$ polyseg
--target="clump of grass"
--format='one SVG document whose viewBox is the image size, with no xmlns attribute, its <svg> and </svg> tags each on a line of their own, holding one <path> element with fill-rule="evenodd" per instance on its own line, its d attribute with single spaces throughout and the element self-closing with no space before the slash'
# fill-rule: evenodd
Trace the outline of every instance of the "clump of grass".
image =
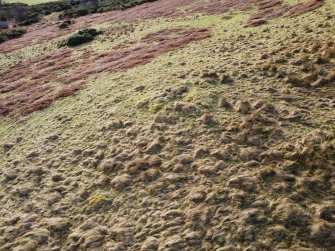
<svg viewBox="0 0 335 251">
<path fill-rule="evenodd" d="M 324 52 L 324 56 L 329 59 L 335 58 L 335 48 L 329 47 L 325 49 Z"/>
<path fill-rule="evenodd" d="M 331 71 L 333 72 L 328 73 L 327 78 L 329 82 L 331 82 L 335 81 L 335 71 Z"/>
<path fill-rule="evenodd" d="M 272 75 L 278 72 L 278 70 L 279 70 L 277 65 L 273 63 L 267 63 L 260 65 L 259 69 L 261 70 L 263 74 L 268 74 Z"/>
<path fill-rule="evenodd" d="M 305 81 L 302 77 L 297 75 L 298 74 L 290 73 L 288 74 L 287 75 L 286 82 L 294 86 L 303 87 L 307 86 Z"/>
<path fill-rule="evenodd" d="M 322 55 L 317 55 L 315 61 L 316 64 L 325 64 L 329 62 L 329 60 L 326 56 Z"/>
<path fill-rule="evenodd" d="M 311 45 L 313 46 L 310 47 L 310 51 L 313 52 L 317 52 L 320 48 L 320 44 L 319 43 L 315 43 Z"/>
<path fill-rule="evenodd" d="M 319 75 L 319 73 L 317 72 L 313 72 L 309 74 L 308 74 L 301 79 L 306 83 L 311 83 L 317 80 L 317 79 Z"/>
</svg>

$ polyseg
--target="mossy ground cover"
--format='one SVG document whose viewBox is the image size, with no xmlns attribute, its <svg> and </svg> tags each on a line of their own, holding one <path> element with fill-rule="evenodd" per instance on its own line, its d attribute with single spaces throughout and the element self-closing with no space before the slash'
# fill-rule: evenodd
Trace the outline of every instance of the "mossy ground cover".
<svg viewBox="0 0 335 251">
<path fill-rule="evenodd" d="M 291 63 L 304 52 L 295 50 L 304 42 L 308 48 L 311 35 L 323 46 L 331 38 L 334 21 L 326 18 L 334 12 L 334 4 L 329 1 L 325 7 L 299 17 L 276 19 L 261 27 L 244 27 L 250 13 L 241 12 L 210 16 L 194 15 L 176 19 L 159 19 L 140 22 L 116 24 L 108 22 L 94 27 L 100 29 L 115 29 L 112 34 L 105 33 L 86 46 L 72 49 L 80 57 L 88 48 L 98 53 L 108 52 L 118 45 L 130 41 L 137 41 L 148 34 L 170 28 L 206 28 L 212 31 L 212 37 L 194 42 L 183 48 L 158 57 L 149 63 L 120 72 L 111 72 L 89 78 L 86 87 L 74 95 L 54 102 L 49 108 L 19 118 L 3 117 L 0 121 L 0 138 L 12 148 L 0 155 L 3 173 L 17 161 L 21 169 L 16 182 L 6 181 L 0 197 L 4 206 L 1 210 L 9 217 L 14 208 L 21 209 L 20 199 L 34 203 L 43 214 L 31 231 L 35 232 L 49 226 L 43 221 L 53 213 L 44 205 L 47 200 L 60 198 L 49 207 L 60 210 L 56 217 L 69 217 L 72 225 L 70 231 L 83 237 L 82 248 L 91 248 L 88 236 L 99 237 L 95 245 L 102 247 L 128 244 L 129 250 L 138 250 L 149 238 L 141 226 L 147 224 L 157 224 L 155 237 L 159 247 L 173 248 L 178 244 L 186 250 L 219 250 L 230 245 L 246 248 L 251 246 L 257 250 L 296 249 L 330 249 L 332 244 L 332 229 L 322 215 L 331 214 L 332 170 L 334 164 L 331 154 L 332 136 L 313 131 L 317 129 L 335 133 L 333 115 L 334 85 L 307 88 L 292 86 L 276 74 L 259 70 L 266 64 L 274 64 L 284 72 L 293 69 L 301 74 L 300 68 Z M 53 242 L 40 243 L 37 249 L 46 250 L 56 246 L 65 248 L 73 244 L 73 239 L 66 236 L 52 236 Z M 23 62 L 36 54 L 57 50 L 57 43 L 47 43 L 26 49 L 29 55 L 21 57 Z M 27 198 L 16 192 L 10 200 L 4 193 L 29 186 L 24 175 L 29 176 L 37 189 L 30 192 Z M 10 247 L 26 245 L 18 240 L 12 240 L 7 230 L 5 236 Z M 106 235 L 92 223 L 84 223 L 87 219 L 109 228 Z M 17 59 L 18 52 L 6 54 L 6 64 Z M 64 187 L 69 189 L 60 196 L 50 192 L 55 187 L 60 190 Z M 35 166 L 45 168 L 46 174 L 36 177 Z M 213 232 L 210 242 L 202 237 L 210 228 Z M 159 158 L 163 163 L 157 166 L 145 162 L 154 162 L 152 158 Z M 223 75 L 233 78 L 233 83 L 223 82 Z M 154 215 L 159 209 L 165 213 L 157 219 Z M 132 241 L 128 241 L 135 231 L 139 235 Z M 99 201 L 112 201 L 99 208 Z M 324 66 L 325 74 L 330 72 L 330 64 Z M 60 174 L 71 178 L 57 181 Z M 223 238 L 218 228 L 226 231 Z M 306 26 L 313 30 L 306 35 Z M 206 192 L 204 197 L 197 187 Z M 194 239 L 188 239 L 190 230 Z M 203 222 L 204 227 L 199 227 L 199 220 Z M 223 97 L 231 106 L 222 102 Z M 224 222 L 227 216 L 235 216 Z"/>
</svg>

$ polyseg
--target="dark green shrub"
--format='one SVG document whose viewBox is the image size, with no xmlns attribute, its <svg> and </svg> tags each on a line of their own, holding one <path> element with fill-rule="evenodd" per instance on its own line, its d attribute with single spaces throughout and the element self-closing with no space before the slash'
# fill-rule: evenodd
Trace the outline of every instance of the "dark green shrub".
<svg viewBox="0 0 335 251">
<path fill-rule="evenodd" d="M 98 8 L 96 12 L 99 13 L 103 13 L 104 12 L 103 9 L 105 9 L 101 7 L 99 8 Z"/>
<path fill-rule="evenodd" d="M 10 15 L 8 11 L 4 8 L 5 9 L 0 8 L 0 21 L 6 21 L 10 19 Z"/>
<path fill-rule="evenodd" d="M 0 43 L 4 42 L 8 40 L 14 39 L 22 36 L 26 31 L 23 29 L 12 29 L 14 30 L 0 32 Z"/>
<path fill-rule="evenodd" d="M 72 24 L 72 21 L 70 20 L 66 20 L 62 22 L 59 26 L 60 29 L 64 29 L 68 27 L 68 26 Z"/>
<path fill-rule="evenodd" d="M 6 37 L 2 34 L 0 34 L 0 43 L 5 42 L 7 40 Z"/>
<path fill-rule="evenodd" d="M 91 35 L 86 33 L 84 34 L 75 34 L 69 37 L 67 41 L 67 45 L 71 47 L 78 46 L 78 45 L 92 41 L 95 38 Z"/>
<path fill-rule="evenodd" d="M 6 31 L 4 35 L 9 39 L 7 40 L 17 38 L 22 36 L 22 35 L 26 33 L 26 30 L 22 29 L 14 29 L 12 30 L 7 32 Z"/>
<path fill-rule="evenodd" d="M 24 21 L 19 23 L 18 25 L 21 26 L 26 26 L 36 23 L 40 21 L 40 18 L 37 16 L 33 16 L 35 17 L 32 17 Z"/>
<path fill-rule="evenodd" d="M 100 34 L 96 29 L 90 28 L 86 28 L 88 29 L 80 30 L 79 32 L 72 35 L 67 39 L 66 44 L 67 46 L 72 47 L 76 46 L 92 41 L 96 35 Z"/>
<path fill-rule="evenodd" d="M 90 13 L 90 9 L 86 7 L 82 7 L 75 10 L 77 11 L 74 12 L 77 17 L 87 15 Z"/>
</svg>

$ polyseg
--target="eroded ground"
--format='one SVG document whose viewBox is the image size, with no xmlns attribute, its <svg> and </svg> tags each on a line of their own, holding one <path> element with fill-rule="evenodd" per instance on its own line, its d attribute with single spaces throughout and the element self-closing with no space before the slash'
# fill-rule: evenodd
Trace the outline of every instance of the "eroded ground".
<svg viewBox="0 0 335 251">
<path fill-rule="evenodd" d="M 0 137 L 2 145 L 0 160 L 1 187 L 0 192 L 0 250 L 290 250 L 334 250 L 335 240 L 335 111 L 335 78 L 334 1 L 176 1 L 161 0 L 127 10 L 128 15 L 107 13 L 79 19 L 69 31 L 56 30 L 56 25 L 38 24 L 45 27 L 39 30 L 35 27 L 22 38 L 0 45 L 2 69 L 0 76 Z M 67 34 L 91 24 L 105 32 L 95 42 L 74 49 L 60 48 L 56 45 Z M 41 35 L 36 43 L 29 43 L 39 31 Z"/>
</svg>

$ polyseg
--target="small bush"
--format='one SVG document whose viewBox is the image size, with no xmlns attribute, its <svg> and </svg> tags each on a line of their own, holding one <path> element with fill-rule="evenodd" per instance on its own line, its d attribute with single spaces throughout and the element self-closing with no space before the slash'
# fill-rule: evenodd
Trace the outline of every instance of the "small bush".
<svg viewBox="0 0 335 251">
<path fill-rule="evenodd" d="M 92 28 L 88 28 L 80 31 L 79 32 L 72 35 L 67 39 L 66 44 L 67 46 L 72 47 L 77 46 L 91 41 L 95 38 L 94 37 L 100 34 L 97 30 Z"/>
<path fill-rule="evenodd" d="M 286 82 L 294 86 L 301 87 L 307 86 L 306 85 L 306 83 L 303 78 L 295 74 L 291 73 L 290 72 L 287 76 Z"/>
<path fill-rule="evenodd" d="M 0 34 L 0 43 L 5 42 L 7 40 L 6 37 L 2 34 Z"/>
<path fill-rule="evenodd" d="M 90 9 L 85 7 L 80 8 L 76 9 L 74 13 L 75 13 L 75 15 L 79 17 L 80 16 L 88 15 L 90 13 Z"/>
<path fill-rule="evenodd" d="M 329 59 L 326 57 L 322 55 L 317 55 L 316 60 L 315 58 L 315 63 L 318 64 L 324 64 L 329 63 Z"/>
<path fill-rule="evenodd" d="M 335 48 L 327 48 L 324 52 L 325 57 L 329 59 L 335 58 Z"/>
<path fill-rule="evenodd" d="M 67 45 L 71 47 L 80 45 L 81 44 L 89 42 L 93 40 L 95 38 L 91 35 L 86 33 L 87 34 L 75 34 L 69 37 L 67 43 Z"/>
<path fill-rule="evenodd" d="M 0 12 L 0 21 L 8 21 L 10 19 L 10 15 L 9 11 L 4 8 L 3 10 L 1 7 Z"/>
<path fill-rule="evenodd" d="M 68 27 L 70 25 L 66 22 L 62 22 L 59 26 L 60 29 L 64 29 Z"/>
<path fill-rule="evenodd" d="M 59 26 L 60 29 L 65 29 L 66 28 L 73 23 L 71 20 L 66 20 L 62 22 Z"/>
<path fill-rule="evenodd" d="M 40 18 L 37 16 L 33 16 L 35 17 L 32 17 L 24 21 L 19 23 L 18 25 L 21 26 L 26 26 L 36 23 L 40 21 Z"/>
<path fill-rule="evenodd" d="M 7 33 L 7 37 L 10 39 L 12 39 L 20 37 L 27 32 L 25 31 L 27 30 L 21 29 L 15 29 Z"/>
<path fill-rule="evenodd" d="M 12 29 L 14 30 L 0 32 L 0 43 L 5 42 L 5 41 L 20 37 L 26 32 L 24 29 Z"/>
</svg>

